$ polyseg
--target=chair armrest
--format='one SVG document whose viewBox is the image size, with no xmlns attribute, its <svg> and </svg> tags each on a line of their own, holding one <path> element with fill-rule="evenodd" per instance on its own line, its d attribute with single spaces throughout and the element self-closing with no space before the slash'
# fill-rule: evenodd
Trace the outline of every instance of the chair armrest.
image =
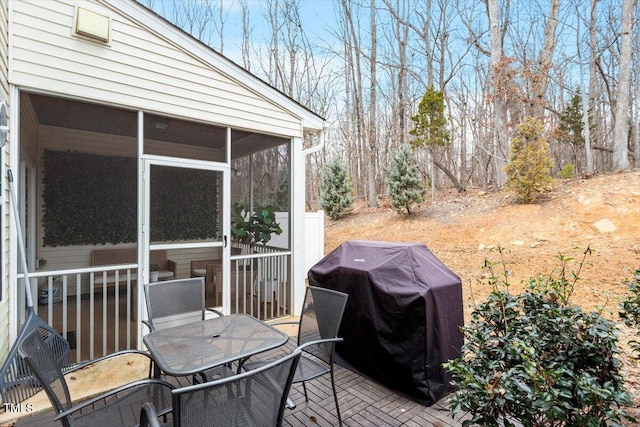
<svg viewBox="0 0 640 427">
<path fill-rule="evenodd" d="M 168 270 L 174 273 L 174 278 L 177 278 L 177 262 L 169 259 L 167 259 L 167 270 Z"/>
<path fill-rule="evenodd" d="M 75 405 L 57 415 L 54 420 L 58 421 L 71 415 L 76 412 L 94 404 L 99 401 L 113 395 L 130 389 L 136 387 L 144 385 L 153 385 L 151 384 L 161 385 L 170 389 L 174 389 L 176 387 L 166 381 L 158 379 L 143 379 L 145 380 L 140 380 L 129 383 L 101 394 L 90 399 L 79 402 Z M 158 413 L 158 417 L 171 411 L 170 407 Z"/>
<path fill-rule="evenodd" d="M 149 353 L 145 351 L 133 349 L 128 350 L 124 350 L 103 356 L 84 362 L 80 363 L 76 365 L 69 371 L 65 371 L 65 375 L 68 373 L 77 371 L 86 367 L 112 358 L 129 354 L 135 354 L 143 356 L 147 358 L 151 361 L 153 360 Z"/>
<path fill-rule="evenodd" d="M 329 338 L 310 341 L 297 347 L 296 350 L 302 350 L 310 346 L 316 346 L 322 344 L 331 343 L 335 343 L 344 341 L 344 339 L 340 337 L 337 337 L 333 338 Z"/>
<path fill-rule="evenodd" d="M 205 267 L 206 267 L 206 272 L 205 279 L 206 283 L 217 284 L 216 281 L 216 274 L 218 270 L 218 263 L 212 262 L 214 263 L 207 263 Z"/>
<path fill-rule="evenodd" d="M 158 420 L 158 415 L 156 411 L 155 407 L 152 402 L 147 402 L 143 404 L 140 413 L 139 426 L 142 427 L 161 427 L 161 426 Z"/>
<path fill-rule="evenodd" d="M 224 315 L 223 313 L 215 309 L 210 308 L 206 308 L 205 310 L 211 312 L 212 312 L 218 315 L 219 317 L 223 317 Z"/>
<path fill-rule="evenodd" d="M 267 323 L 272 326 L 287 325 L 298 325 L 299 323 L 300 322 L 292 321 L 279 321 L 281 322 Z"/>
<path fill-rule="evenodd" d="M 151 332 L 155 331 L 155 328 L 151 322 L 147 320 L 142 320 L 142 322 L 149 330 Z"/>
</svg>

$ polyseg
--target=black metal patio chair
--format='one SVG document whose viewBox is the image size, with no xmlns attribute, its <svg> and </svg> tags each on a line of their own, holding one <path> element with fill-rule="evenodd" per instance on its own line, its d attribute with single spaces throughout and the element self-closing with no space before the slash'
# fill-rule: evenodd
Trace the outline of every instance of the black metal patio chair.
<svg viewBox="0 0 640 427">
<path fill-rule="evenodd" d="M 151 332 L 171 327 L 204 320 L 208 312 L 220 316 L 224 315 L 217 310 L 205 307 L 205 281 L 203 277 L 196 277 L 192 278 L 169 280 L 144 284 L 144 290 L 148 316 L 148 320 L 142 320 Z M 223 366 L 199 374 L 203 382 L 210 380 L 233 375 L 234 371 L 229 367 Z M 198 382 L 198 378 L 193 376 L 193 382 Z"/>
<path fill-rule="evenodd" d="M 173 400 L 172 421 L 161 425 L 153 403 L 145 403 L 140 411 L 140 427 L 172 426 L 177 427 L 206 427 L 210 426 L 223 427 L 251 426 L 260 427 L 277 427 L 282 425 L 285 405 L 293 376 L 301 354 L 299 349 L 282 358 L 256 369 L 230 377 L 209 382 L 175 389 L 172 393 Z"/>
<path fill-rule="evenodd" d="M 343 340 L 337 336 L 348 297 L 345 293 L 318 287 L 308 286 L 305 293 L 304 303 L 299 322 L 276 322 L 271 325 L 298 324 L 297 346 L 303 352 L 292 383 L 302 383 L 306 401 L 308 401 L 308 395 L 305 382 L 326 374 L 330 374 L 332 388 L 339 424 L 342 424 L 334 377 L 334 352 L 336 343 Z M 250 361 L 243 365 L 243 369 L 254 369 L 269 362 L 265 361 Z M 287 406 L 294 408 L 293 404 L 290 400 Z"/>
<path fill-rule="evenodd" d="M 28 334 L 20 345 L 19 352 L 24 359 L 31 373 L 44 389 L 51 404 L 56 413 L 55 420 L 61 422 L 64 427 L 73 427 L 88 426 L 93 427 L 121 425 L 134 425 L 138 422 L 136 417 L 139 407 L 145 402 L 152 401 L 162 416 L 171 410 L 171 396 L 170 392 L 174 387 L 166 381 L 159 379 L 143 379 L 125 384 L 94 397 L 78 402 L 73 402 L 65 377 L 75 373 L 91 364 L 97 363 L 114 357 L 129 354 L 138 354 L 149 357 L 147 353 L 136 350 L 127 350 L 107 355 L 77 366 L 63 373 L 54 355 L 45 342 L 38 329 L 34 329 Z"/>
<path fill-rule="evenodd" d="M 196 278 L 178 279 L 149 283 L 144 285 L 145 298 L 149 320 L 142 321 L 151 331 L 160 330 L 196 321 L 204 320 L 207 312 L 222 316 L 221 312 L 205 307 L 205 282 L 203 277 L 194 277 Z"/>
</svg>

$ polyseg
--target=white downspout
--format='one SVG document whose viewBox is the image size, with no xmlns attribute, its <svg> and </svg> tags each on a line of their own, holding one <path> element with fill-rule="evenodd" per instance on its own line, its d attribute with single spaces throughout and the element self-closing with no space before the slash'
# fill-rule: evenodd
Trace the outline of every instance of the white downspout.
<svg viewBox="0 0 640 427">
<path fill-rule="evenodd" d="M 325 142 L 325 129 L 327 129 L 326 124 L 320 131 L 319 137 L 319 141 L 317 145 L 310 147 L 304 150 L 303 151 L 302 153 L 305 158 L 309 155 L 317 152 L 324 148 Z"/>
</svg>

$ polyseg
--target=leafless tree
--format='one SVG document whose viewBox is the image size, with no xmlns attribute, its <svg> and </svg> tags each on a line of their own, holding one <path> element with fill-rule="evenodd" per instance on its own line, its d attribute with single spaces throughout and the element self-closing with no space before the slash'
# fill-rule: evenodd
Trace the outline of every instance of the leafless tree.
<svg viewBox="0 0 640 427">
<path fill-rule="evenodd" d="M 490 40 L 491 46 L 490 51 L 492 75 L 494 119 L 494 132 L 495 144 L 493 154 L 494 161 L 495 161 L 497 186 L 502 187 L 505 181 L 504 172 L 504 166 L 508 157 L 507 106 L 507 102 L 503 87 L 509 79 L 505 76 L 509 66 L 503 55 L 503 40 L 507 25 L 501 22 L 500 12 L 498 0 L 486 0 L 490 31 Z"/>
<path fill-rule="evenodd" d="M 377 121 L 376 117 L 377 83 L 376 69 L 377 55 L 377 36 L 376 13 L 375 2 L 370 0 L 370 19 L 371 43 L 369 59 L 370 65 L 370 84 L 369 107 L 369 129 L 367 177 L 368 189 L 368 199 L 370 207 L 377 207 L 376 174 L 377 142 Z"/>
<path fill-rule="evenodd" d="M 613 164 L 614 170 L 619 170 L 628 169 L 630 165 L 629 161 L 628 148 L 629 128 L 631 107 L 630 96 L 631 71 L 630 67 L 632 62 L 632 46 L 634 9 L 637 2 L 636 0 L 624 0 L 622 10 L 622 21 L 619 66 L 619 77 L 615 113 Z"/>
<path fill-rule="evenodd" d="M 612 168 L 629 167 L 618 163 L 617 155 L 640 163 L 640 96 L 640 37 L 637 0 L 624 0 L 624 11 L 619 0 L 534 0 L 523 2 L 504 0 L 343 0 L 332 2 L 335 22 L 328 25 L 327 40 L 310 36 L 302 11 L 308 4 L 301 0 L 268 0 L 256 6 L 248 0 L 233 0 L 243 38 L 238 39 L 238 63 L 330 121 L 324 150 L 307 158 L 308 177 L 315 176 L 326 161 L 338 159 L 349 165 L 357 198 L 366 198 L 371 206 L 376 205 L 378 192 L 384 191 L 384 168 L 388 165 L 390 152 L 409 140 L 410 119 L 426 89 L 431 85 L 444 93 L 453 145 L 442 152 L 417 150 L 421 172 L 438 188 L 451 185 L 447 175 L 462 183 L 485 187 L 504 184 L 503 166 L 508 158 L 510 132 L 523 115 L 535 115 L 544 118 L 551 132 L 560 114 L 579 89 L 583 97 L 583 118 L 586 141 L 583 151 L 570 152 L 558 142 L 552 144 L 550 153 L 559 165 L 573 161 L 578 169 L 584 161 L 587 175 Z M 222 36 L 229 30 L 231 3 L 225 0 L 187 0 L 176 2 L 141 0 L 177 25 L 227 55 L 230 41 Z M 309 207 L 313 206 L 318 191 L 308 179 Z M 305 135 L 304 143 L 306 148 L 317 142 L 316 135 Z M 632 54 L 627 62 L 628 35 Z"/>
</svg>

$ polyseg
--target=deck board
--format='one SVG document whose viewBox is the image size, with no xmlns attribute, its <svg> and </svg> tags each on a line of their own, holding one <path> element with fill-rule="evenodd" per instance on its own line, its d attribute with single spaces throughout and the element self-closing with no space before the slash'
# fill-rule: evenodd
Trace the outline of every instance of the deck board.
<svg viewBox="0 0 640 427">
<path fill-rule="evenodd" d="M 458 427 L 462 425 L 462 419 L 453 419 L 443 400 L 429 407 L 424 406 L 344 367 L 336 364 L 335 375 L 339 402 L 344 426 L 361 427 L 377 427 L 394 426 L 417 427 Z M 296 405 L 294 409 L 286 410 L 283 425 L 288 427 L 317 426 L 334 426 L 338 424 L 329 377 L 325 376 L 307 383 L 310 401 L 306 402 L 301 384 L 294 384 L 289 395 Z M 58 426 L 52 420 L 52 412 L 40 413 L 24 417 L 15 422 L 14 427 L 41 427 Z M 292 345 L 288 344 L 284 350 L 292 350 Z M 175 381 L 182 385 L 183 379 Z"/>
</svg>

